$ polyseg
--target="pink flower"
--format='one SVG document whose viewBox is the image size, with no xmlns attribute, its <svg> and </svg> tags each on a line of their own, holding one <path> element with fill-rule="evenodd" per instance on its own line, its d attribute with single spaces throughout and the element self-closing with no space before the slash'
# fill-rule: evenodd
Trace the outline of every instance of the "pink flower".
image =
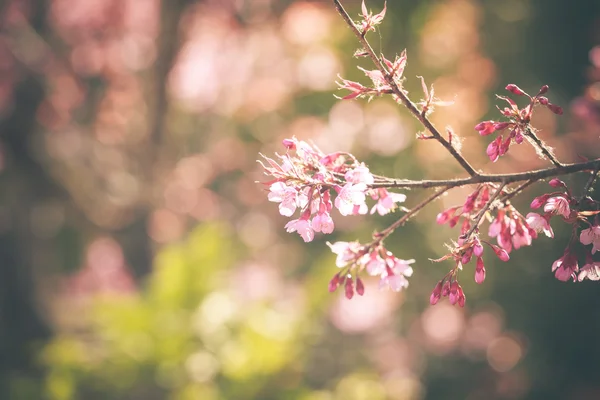
<svg viewBox="0 0 600 400">
<path fill-rule="evenodd" d="M 311 222 L 307 219 L 299 218 L 301 219 L 292 220 L 288 222 L 285 226 L 285 228 L 288 233 L 297 232 L 302 238 L 306 242 L 311 242 L 314 238 L 314 230 L 312 229 Z"/>
<path fill-rule="evenodd" d="M 554 234 L 552 229 L 547 218 L 536 213 L 527 213 L 526 219 L 527 225 L 537 232 L 542 232 L 548 237 L 554 238 Z"/>
<path fill-rule="evenodd" d="M 582 230 L 580 237 L 580 242 L 585 245 L 593 244 L 593 249 L 592 247 L 591 253 L 593 254 L 600 249 L 600 226 L 595 225 L 587 229 Z"/>
<path fill-rule="evenodd" d="M 567 248 L 563 256 L 554 262 L 552 266 L 552 271 L 554 272 L 557 279 L 565 282 L 572 278 L 574 281 L 576 278 L 576 274 L 579 270 L 576 255 Z"/>
<path fill-rule="evenodd" d="M 333 253 L 337 254 L 336 263 L 336 267 L 342 268 L 357 261 L 362 255 L 361 252 L 363 247 L 360 243 L 356 242 L 345 242 L 339 241 L 332 244 L 328 242 L 327 243 Z"/>
<path fill-rule="evenodd" d="M 325 234 L 329 234 L 333 232 L 334 228 L 334 223 L 331 217 L 326 211 L 322 213 L 318 213 L 312 220 L 312 227 L 315 232 L 321 232 Z"/>
<path fill-rule="evenodd" d="M 568 218 L 570 214 L 570 209 L 568 200 L 561 196 L 556 196 L 548 199 L 544 208 L 545 213 L 551 213 L 563 216 L 564 218 Z"/>
<path fill-rule="evenodd" d="M 368 274 L 372 276 L 380 275 L 384 273 L 386 268 L 386 264 L 384 260 L 378 255 L 376 251 L 370 252 L 369 258 L 365 266 Z"/>
<path fill-rule="evenodd" d="M 374 180 L 373 176 L 370 172 L 368 168 L 363 164 L 353 169 L 346 171 L 345 178 L 347 182 L 355 183 L 355 184 L 359 183 L 363 183 L 367 185 L 373 184 Z"/>
<path fill-rule="evenodd" d="M 499 136 L 491 142 L 488 146 L 486 150 L 486 152 L 491 161 L 493 162 L 497 161 L 500 155 L 500 148 L 502 144 L 502 136 Z"/>
<path fill-rule="evenodd" d="M 279 211 L 281 215 L 289 217 L 293 215 L 296 210 L 298 206 L 298 193 L 296 189 L 292 187 L 287 185 L 283 182 L 274 182 L 270 187 L 270 192 L 268 195 L 268 200 L 272 202 L 279 202 Z"/>
<path fill-rule="evenodd" d="M 481 136 L 486 136 L 496 131 L 497 130 L 495 126 L 497 122 L 493 121 L 485 121 L 481 122 L 475 126 L 475 130 L 478 131 Z"/>
<path fill-rule="evenodd" d="M 585 279 L 596 281 L 600 280 L 600 261 L 594 261 L 589 253 L 586 256 L 586 263 L 580 270 L 578 277 L 578 281 L 582 282 L 581 281 Z"/>
<path fill-rule="evenodd" d="M 349 182 L 344 185 L 339 192 L 335 200 L 335 206 L 337 207 L 341 214 L 345 216 L 355 214 L 355 206 L 357 206 L 359 211 L 361 207 L 367 208 L 365 201 L 366 197 L 365 192 L 368 189 L 364 183 L 360 183 L 354 184 Z"/>
<path fill-rule="evenodd" d="M 406 195 L 397 193 L 391 193 L 384 189 L 377 189 L 375 193 L 371 196 L 375 199 L 378 199 L 378 201 L 371 209 L 370 213 L 372 214 L 376 211 L 382 216 L 387 214 L 391 211 L 396 208 L 396 203 L 404 202 L 406 199 Z"/>
<path fill-rule="evenodd" d="M 404 288 L 408 287 L 409 281 L 405 278 L 412 276 L 413 270 L 410 266 L 416 260 L 404 260 L 398 259 L 393 256 L 391 256 L 386 259 L 386 267 L 381 275 L 380 285 L 380 289 L 387 288 L 397 292 L 402 290 Z"/>
</svg>

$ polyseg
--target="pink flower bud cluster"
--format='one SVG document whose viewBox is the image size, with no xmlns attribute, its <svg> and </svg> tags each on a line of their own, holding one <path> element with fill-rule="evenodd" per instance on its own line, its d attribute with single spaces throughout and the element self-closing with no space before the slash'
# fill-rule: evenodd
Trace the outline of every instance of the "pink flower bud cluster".
<svg viewBox="0 0 600 400">
<path fill-rule="evenodd" d="M 352 298 L 355 292 L 360 295 L 364 295 L 364 285 L 358 274 L 365 270 L 369 276 L 379 276 L 381 289 L 386 288 L 397 292 L 407 287 L 409 283 L 407 278 L 412 276 L 413 270 L 411 266 L 414 260 L 403 260 L 396 257 L 380 244 L 368 245 L 362 245 L 357 242 L 344 242 L 340 241 L 332 244 L 327 242 L 333 253 L 337 254 L 336 265 L 343 270 L 334 275 L 329 284 L 329 291 L 334 292 L 339 286 L 344 286 L 345 294 L 348 299 Z"/>
<path fill-rule="evenodd" d="M 349 154 L 340 152 L 325 154 L 314 145 L 293 138 L 282 141 L 287 150 L 286 155 L 278 155 L 279 162 L 264 156 L 265 163 L 261 162 L 266 174 L 275 179 L 265 183 L 269 188 L 268 200 L 279 204 L 280 215 L 291 217 L 299 210 L 299 217 L 288 222 L 285 226 L 286 232 L 297 232 L 306 243 L 313 240 L 317 231 L 328 235 L 334 231 L 335 226 L 331 213 L 334 205 L 342 216 L 365 214 L 370 212 L 366 202 L 368 196 L 377 202 L 371 209 L 371 213 L 377 212 L 382 216 L 397 208 L 397 203 L 405 201 L 406 195 L 391 193 L 384 188 L 374 189 L 368 187 L 374 183 L 375 179 L 366 166 Z"/>
<path fill-rule="evenodd" d="M 451 207 L 438 214 L 436 220 L 437 224 L 447 224 L 452 228 L 461 222 L 461 234 L 467 233 L 471 227 L 471 218 L 475 215 L 484 207 L 489 200 L 490 196 L 490 188 L 486 183 L 485 185 L 481 185 L 467 197 L 463 205 Z"/>
<path fill-rule="evenodd" d="M 516 102 L 509 98 L 504 96 L 497 96 L 498 98 L 507 102 L 509 106 L 502 109 L 499 108 L 501 114 L 508 118 L 510 121 L 499 122 L 491 120 L 482 122 L 476 125 L 475 129 L 480 135 L 486 136 L 496 132 L 508 131 L 508 135 L 505 137 L 501 134 L 496 137 L 488 146 L 486 152 L 491 161 L 495 162 L 501 156 L 507 153 L 512 143 L 522 144 L 524 136 L 533 131 L 533 129 L 530 124 L 535 105 L 541 105 L 546 107 L 555 114 L 562 115 L 563 111 L 561 107 L 555 105 L 549 102 L 547 98 L 543 96 L 550 88 L 546 85 L 542 86 L 537 95 L 532 97 L 517 86 L 513 84 L 506 85 L 506 90 L 515 95 L 528 97 L 530 101 L 528 105 L 521 109 L 517 106 Z"/>
<path fill-rule="evenodd" d="M 458 272 L 475 257 L 476 261 L 475 264 L 474 279 L 476 283 L 480 284 L 484 282 L 486 275 L 486 270 L 483 258 L 484 247 L 482 243 L 486 244 L 493 250 L 495 254 L 500 260 L 505 262 L 509 260 L 509 254 L 503 249 L 486 241 L 482 241 L 477 237 L 467 241 L 463 238 L 459 238 L 458 242 L 451 252 L 443 257 L 432 261 L 439 262 L 450 258 L 454 259 L 456 265 L 435 287 L 430 297 L 430 304 L 436 305 L 440 298 L 448 296 L 451 304 L 459 304 L 459 306 L 464 307 L 465 301 L 465 296 L 458 282 Z"/>
</svg>

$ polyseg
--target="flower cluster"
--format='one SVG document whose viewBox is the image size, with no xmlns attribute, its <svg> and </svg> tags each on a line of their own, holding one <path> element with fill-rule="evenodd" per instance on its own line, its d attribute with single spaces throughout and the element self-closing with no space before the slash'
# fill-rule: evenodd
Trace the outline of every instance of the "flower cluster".
<svg viewBox="0 0 600 400">
<path fill-rule="evenodd" d="M 328 245 L 337 256 L 336 263 L 339 270 L 328 283 L 331 293 L 343 286 L 346 298 L 364 294 L 365 287 L 360 274 L 378 277 L 380 287 L 400 291 L 408 286 L 414 260 L 400 260 L 384 247 L 383 240 L 427 205 L 453 188 L 477 184 L 463 203 L 446 209 L 437 215 L 436 223 L 459 227 L 458 239 L 448 247 L 449 253 L 435 261 L 452 260 L 455 265 L 436 285 L 430 297 L 430 304 L 435 304 L 445 296 L 451 304 L 465 305 L 466 296 L 459 282 L 459 274 L 467 264 L 474 260 L 473 278 L 478 285 L 485 281 L 484 245 L 488 246 L 500 260 L 506 262 L 513 250 L 529 245 L 542 233 L 551 238 L 555 236 L 550 223 L 553 217 L 573 226 L 571 239 L 560 258 L 553 263 L 552 268 L 556 278 L 562 281 L 600 280 L 600 261 L 593 260 L 600 248 L 600 203 L 588 197 L 600 167 L 600 159 L 573 164 L 564 164 L 558 161 L 548 146 L 536 136 L 531 120 L 535 108 L 541 106 L 560 116 L 563 112 L 560 107 L 551 103 L 545 95 L 549 89 L 545 84 L 533 97 L 512 83 L 505 87 L 514 96 L 528 97 L 529 102 L 521 109 L 512 98 L 497 96 L 508 105 L 498 109 L 505 119 L 501 121 L 483 121 L 474 127 L 483 136 L 498 134 L 487 148 L 487 155 L 494 162 L 508 152 L 512 143 L 520 144 L 527 138 L 540 155 L 552 162 L 553 168 L 522 173 L 489 175 L 475 170 L 460 152 L 460 138 L 448 127 L 446 139 L 428 118 L 434 107 L 453 104 L 436 99 L 433 87 L 427 88 L 424 78 L 420 77 L 424 98 L 416 102 L 410 99 L 403 85 L 407 60 L 406 49 L 392 60 L 374 52 L 365 36 L 382 22 L 386 13 L 386 5 L 378 15 L 369 12 L 363 0 L 361 22 L 353 22 L 337 0 L 335 6 L 363 46 L 354 53 L 356 57 L 369 56 L 374 62 L 376 69 L 359 68 L 372 81 L 368 86 L 339 77 L 338 88 L 350 91 L 341 98 L 347 100 L 390 95 L 397 104 L 402 105 L 426 128 L 416 138 L 437 140 L 463 168 L 470 178 L 419 181 L 381 177 L 372 174 L 367 166 L 347 152 L 324 153 L 314 145 L 294 138 L 283 141 L 287 153 L 271 158 L 265 157 L 261 164 L 271 180 L 264 183 L 269 189 L 268 200 L 279 204 L 280 215 L 293 218 L 284 226 L 288 232 L 297 232 L 306 242 L 314 240 L 315 233 L 331 234 L 335 228 L 332 213 L 338 212 L 342 216 L 374 214 L 386 215 L 407 199 L 404 194 L 389 192 L 391 188 L 434 188 L 438 191 L 417 204 L 384 230 L 374 233 L 370 244 L 339 241 Z M 530 205 L 533 210 L 544 210 L 523 215 L 509 201 L 530 185 L 552 176 L 594 170 L 581 197 L 575 198 L 562 180 L 555 178 L 548 182 L 556 191 L 536 197 Z M 488 236 L 496 239 L 497 245 L 483 239 L 481 225 L 489 221 Z M 579 248 L 583 248 L 585 259 L 583 266 L 579 266 Z"/>
<path fill-rule="evenodd" d="M 450 249 L 450 253 L 439 259 L 432 261 L 439 262 L 448 259 L 453 259 L 455 263 L 455 267 L 448 272 L 436 285 L 430 297 L 430 304 L 435 305 L 439 301 L 441 297 L 448 297 L 452 305 L 458 304 L 459 306 L 464 307 L 465 301 L 465 295 L 458 281 L 458 272 L 463 270 L 464 265 L 468 264 L 472 260 L 474 255 L 476 260 L 475 265 L 474 279 L 476 283 L 480 284 L 484 282 L 486 275 L 485 265 L 483 259 L 484 248 L 483 244 L 488 245 L 499 259 L 505 262 L 509 260 L 509 256 L 507 251 L 484 240 L 480 240 L 478 235 L 471 239 L 466 239 L 462 236 Z"/>
<path fill-rule="evenodd" d="M 364 164 L 360 163 L 351 154 L 339 152 L 326 154 L 315 146 L 300 140 L 293 138 L 282 141 L 287 150 L 285 155 L 277 155 L 279 161 L 263 156 L 265 162 L 260 162 L 266 174 L 274 179 L 264 183 L 269 186 L 268 200 L 279 204 L 279 211 L 282 216 L 291 217 L 300 209 L 299 217 L 288 222 L 285 226 L 286 232 L 297 232 L 306 243 L 313 240 L 316 232 L 331 234 L 334 230 L 335 226 L 331 213 L 334 206 L 342 216 L 365 214 L 369 212 L 366 202 L 368 197 L 376 201 L 370 212 L 384 215 L 396 209 L 398 203 L 405 201 L 406 195 L 390 192 L 384 188 L 369 188 L 375 182 L 375 178 Z"/>
<path fill-rule="evenodd" d="M 380 277 L 380 289 L 386 288 L 397 292 L 407 287 L 409 283 L 407 279 L 413 272 L 411 265 L 416 260 L 403 260 L 396 257 L 380 243 L 376 242 L 369 245 L 362 245 L 357 242 L 341 242 L 328 243 L 333 253 L 337 254 L 336 264 L 341 270 L 330 280 L 329 289 L 332 293 L 340 286 L 344 286 L 346 298 L 352 299 L 355 292 L 360 295 L 364 295 L 364 285 L 358 275 L 361 271 L 366 271 L 368 275 Z"/>
<path fill-rule="evenodd" d="M 502 109 L 498 108 L 501 114 L 509 119 L 503 122 L 490 120 L 482 122 L 475 126 L 475 130 L 482 136 L 486 136 L 496 132 L 509 132 L 505 139 L 501 133 L 488 145 L 486 152 L 491 161 L 495 162 L 501 156 L 507 153 L 512 143 L 522 144 L 525 136 L 529 136 L 533 135 L 533 129 L 530 124 L 533 113 L 534 107 L 538 105 L 544 106 L 554 113 L 560 115 L 563 113 L 562 108 L 549 102 L 548 98 L 543 95 L 548 91 L 549 87 L 545 85 L 541 87 L 537 95 L 532 97 L 517 86 L 513 84 L 508 84 L 505 89 L 515 95 L 528 97 L 530 101 L 526 107 L 520 109 L 514 100 L 504 96 L 497 96 L 498 98 L 507 102 L 509 106 Z"/>
</svg>

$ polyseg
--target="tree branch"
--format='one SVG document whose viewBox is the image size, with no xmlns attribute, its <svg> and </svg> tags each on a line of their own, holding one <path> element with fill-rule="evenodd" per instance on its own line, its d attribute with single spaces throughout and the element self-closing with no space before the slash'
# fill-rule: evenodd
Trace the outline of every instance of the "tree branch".
<svg viewBox="0 0 600 400">
<path fill-rule="evenodd" d="M 359 31 L 354 22 L 341 4 L 339 0 L 332 0 L 338 12 L 353 32 L 360 42 L 376 67 L 383 75 L 390 86 L 393 93 L 409 111 L 431 134 L 457 161 L 470 176 L 474 177 L 479 175 L 466 159 L 455 149 L 450 142 L 446 140 L 425 115 L 418 110 L 417 106 L 413 103 L 396 83 L 393 76 L 389 74 L 385 66 L 380 59 L 375 53 L 370 44 L 363 33 Z"/>
<path fill-rule="evenodd" d="M 600 159 L 596 159 L 588 162 L 569 164 L 563 164 L 559 167 L 555 167 L 544 169 L 518 173 L 506 174 L 481 174 L 467 178 L 443 180 L 401 180 L 389 179 L 388 182 L 375 183 L 370 185 L 371 188 L 426 188 L 448 186 L 451 188 L 472 184 L 483 183 L 497 183 L 504 182 L 508 183 L 520 182 L 530 180 L 536 181 L 541 179 L 591 170 L 600 169 Z"/>
</svg>

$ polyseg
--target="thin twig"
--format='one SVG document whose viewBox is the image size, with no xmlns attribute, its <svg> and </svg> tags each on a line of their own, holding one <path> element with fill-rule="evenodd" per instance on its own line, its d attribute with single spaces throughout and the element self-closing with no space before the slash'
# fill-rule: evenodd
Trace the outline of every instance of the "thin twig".
<svg viewBox="0 0 600 400">
<path fill-rule="evenodd" d="M 402 180 L 390 179 L 385 183 L 375 183 L 370 185 L 371 188 L 426 188 L 446 186 L 453 187 L 457 187 L 471 184 L 484 183 L 498 183 L 502 182 L 511 183 L 532 180 L 537 181 L 542 179 L 575 173 L 589 170 L 600 169 L 600 159 L 597 159 L 581 163 L 565 164 L 559 167 L 553 167 L 545 169 L 509 174 L 482 174 L 467 178 L 443 180 Z"/>
<path fill-rule="evenodd" d="M 446 187 L 442 189 L 437 191 L 422 201 L 414 207 L 399 219 L 391 225 L 382 231 L 378 232 L 374 235 L 375 242 L 380 242 L 392 233 L 394 230 L 403 225 L 411 218 L 415 216 L 418 212 L 430 203 L 448 191 L 452 187 Z"/>
<path fill-rule="evenodd" d="M 467 239 L 477 230 L 480 223 L 485 213 L 489 210 L 491 206 L 496 200 L 506 185 L 506 182 L 502 182 L 488 201 L 480 211 L 475 218 L 473 226 L 471 228 L 463 237 Z"/>
<path fill-rule="evenodd" d="M 380 59 L 375 53 L 365 36 L 356 26 L 354 22 L 341 4 L 339 0 L 332 0 L 338 12 L 342 17 L 358 39 L 376 67 L 383 75 L 390 86 L 393 93 L 409 111 L 431 134 L 436 140 L 444 146 L 470 176 L 474 177 L 479 175 L 466 159 L 458 152 L 450 142 L 446 140 L 438 130 L 407 96 L 398 85 L 391 74 L 390 75 L 385 66 Z"/>
<path fill-rule="evenodd" d="M 537 136 L 531 129 L 526 129 L 525 136 L 530 139 L 530 140 L 538 150 L 550 160 L 554 165 L 558 167 L 563 166 L 563 164 L 559 162 L 549 147 L 547 147 L 545 143 L 539 138 Z"/>
</svg>

